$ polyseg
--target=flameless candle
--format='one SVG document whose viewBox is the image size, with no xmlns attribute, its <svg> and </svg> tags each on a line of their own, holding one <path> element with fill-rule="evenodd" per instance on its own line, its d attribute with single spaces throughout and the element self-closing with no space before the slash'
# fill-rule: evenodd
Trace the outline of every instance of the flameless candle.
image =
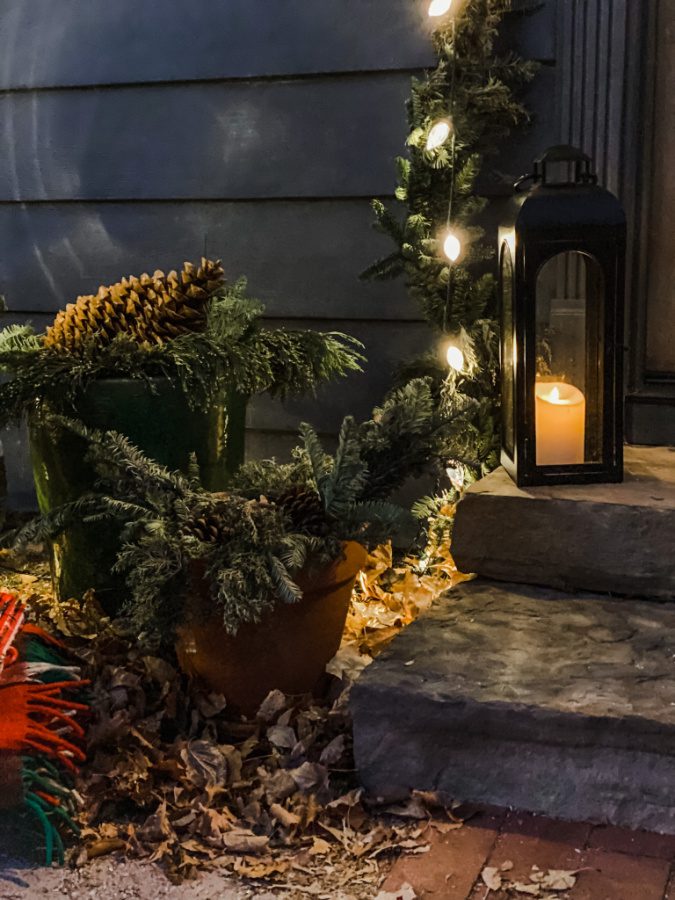
<svg viewBox="0 0 675 900">
<path fill-rule="evenodd" d="M 583 464 L 585 456 L 585 412 L 586 404 L 584 395 L 578 388 L 563 382 L 538 382 L 535 387 L 536 409 L 535 423 L 536 437 L 536 462 L 538 466 Z"/>
</svg>

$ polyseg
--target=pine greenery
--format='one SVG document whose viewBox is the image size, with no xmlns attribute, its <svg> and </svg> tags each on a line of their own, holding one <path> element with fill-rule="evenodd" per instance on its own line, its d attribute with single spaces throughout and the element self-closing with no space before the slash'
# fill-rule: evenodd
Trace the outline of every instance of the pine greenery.
<svg viewBox="0 0 675 900">
<path fill-rule="evenodd" d="M 119 433 L 90 431 L 78 421 L 54 415 L 44 419 L 55 428 L 68 428 L 88 440 L 88 458 L 99 478 L 96 491 L 33 522 L 14 537 L 17 544 L 52 539 L 74 522 L 111 518 L 123 526 L 122 546 L 117 565 L 126 575 L 132 598 L 126 611 L 136 632 L 145 639 L 170 641 L 181 618 L 195 572 L 207 578 L 213 602 L 232 634 L 245 622 L 255 622 L 277 602 L 296 602 L 301 594 L 295 579 L 306 566 L 319 566 L 340 558 L 342 541 L 355 540 L 373 548 L 412 520 L 409 513 L 387 499 L 410 475 L 422 473 L 436 455 L 446 455 L 466 426 L 464 410 L 449 418 L 438 410 L 429 379 L 419 379 L 392 393 L 369 421 L 357 423 L 350 416 L 343 421 L 335 454 L 327 454 L 315 431 L 308 424 L 301 427 L 302 442 L 287 465 L 270 460 L 249 462 L 237 473 L 226 494 L 203 491 L 195 472 L 186 475 L 170 471 L 147 457 Z M 301 489 L 316 497 L 324 513 L 320 529 L 300 528 L 282 501 L 289 489 Z M 217 521 L 217 539 L 213 541 L 201 526 Z"/>
<path fill-rule="evenodd" d="M 30 326 L 11 325 L 0 331 L 0 371 L 10 377 L 0 386 L 0 425 L 17 421 L 27 414 L 35 416 L 46 410 L 72 416 L 76 399 L 92 380 L 108 377 L 150 379 L 163 376 L 180 385 L 193 407 L 205 408 L 227 388 L 234 388 L 241 394 L 252 395 L 266 391 L 280 396 L 311 391 L 322 382 L 361 370 L 362 346 L 355 338 L 339 333 L 321 333 L 308 330 L 266 329 L 259 324 L 264 308 L 246 295 L 246 280 L 242 279 L 213 295 L 208 305 L 205 330 L 185 333 L 159 346 L 145 347 L 121 334 L 103 348 L 93 340 L 76 354 L 44 345 L 43 336 L 35 333 Z"/>
<path fill-rule="evenodd" d="M 487 162 L 513 128 L 528 122 L 527 112 L 518 99 L 519 90 L 532 78 L 537 67 L 511 53 L 501 53 L 498 48 L 499 29 L 505 17 L 512 9 L 512 0 L 469 0 L 453 21 L 452 15 L 441 20 L 432 38 L 438 66 L 413 82 L 408 108 L 409 120 L 408 157 L 397 159 L 398 185 L 395 198 L 406 208 L 403 216 L 379 200 L 373 201 L 377 229 L 390 237 L 396 248 L 362 274 L 364 278 L 387 279 L 403 276 L 410 295 L 438 335 L 457 342 L 468 361 L 461 376 L 451 375 L 437 397 L 452 407 L 472 408 L 471 427 L 450 458 L 470 462 L 476 475 L 496 465 L 498 339 L 495 280 L 489 261 L 494 254 L 478 221 L 488 202 L 479 195 L 480 180 L 488 177 Z M 442 253 L 442 240 L 450 219 L 452 229 L 463 236 L 464 253 L 458 262 L 451 265 Z M 426 150 L 428 134 L 436 120 L 452 119 L 454 136 L 436 149 Z M 428 372 L 440 382 L 447 374 L 431 354 L 413 367 L 414 373 Z"/>
</svg>

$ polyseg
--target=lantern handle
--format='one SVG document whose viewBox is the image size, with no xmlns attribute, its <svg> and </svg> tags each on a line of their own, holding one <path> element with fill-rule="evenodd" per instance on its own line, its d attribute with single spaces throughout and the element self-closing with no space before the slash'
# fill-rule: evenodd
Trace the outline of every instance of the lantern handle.
<svg viewBox="0 0 675 900">
<path fill-rule="evenodd" d="M 536 180 L 537 177 L 535 173 L 530 173 L 524 175 L 517 179 L 513 186 L 514 190 L 517 192 L 524 190 L 524 185 L 528 182 Z"/>
<path fill-rule="evenodd" d="M 540 158 L 535 161 L 533 180 L 547 184 L 547 168 L 550 163 L 574 163 L 574 184 L 597 184 L 598 178 L 592 168 L 592 159 L 582 151 L 574 146 L 561 144 L 549 148 Z"/>
</svg>

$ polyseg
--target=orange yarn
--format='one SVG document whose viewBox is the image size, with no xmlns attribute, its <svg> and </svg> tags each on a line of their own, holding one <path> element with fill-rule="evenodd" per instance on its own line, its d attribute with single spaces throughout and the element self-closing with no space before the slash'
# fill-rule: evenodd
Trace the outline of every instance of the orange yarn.
<svg viewBox="0 0 675 900">
<path fill-rule="evenodd" d="M 85 759 L 85 754 L 75 741 L 81 741 L 84 735 L 82 727 L 65 710 L 74 712 L 87 711 L 86 705 L 65 701 L 58 696 L 63 689 L 81 687 L 81 682 L 63 682 L 46 685 L 35 683 L 13 683 L 0 685 L 0 746 L 3 750 L 19 753 L 41 752 L 72 770 L 76 769 L 75 763 L 82 763 Z"/>
</svg>

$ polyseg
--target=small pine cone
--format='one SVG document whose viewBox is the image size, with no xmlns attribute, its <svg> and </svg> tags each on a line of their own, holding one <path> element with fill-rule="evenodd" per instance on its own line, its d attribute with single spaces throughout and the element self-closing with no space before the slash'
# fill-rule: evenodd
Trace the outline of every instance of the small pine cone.
<svg viewBox="0 0 675 900">
<path fill-rule="evenodd" d="M 294 531 L 300 533 L 318 536 L 323 536 L 328 533 L 329 525 L 324 507 L 321 499 L 316 491 L 300 486 L 295 486 L 290 488 L 276 499 L 276 505 L 281 508 L 289 520 Z"/>
<path fill-rule="evenodd" d="M 192 522 L 184 526 L 181 533 L 183 537 L 193 537 L 204 543 L 211 544 L 222 544 L 227 537 L 230 531 L 225 527 L 221 518 L 216 514 L 206 514 L 196 519 Z"/>
<path fill-rule="evenodd" d="M 44 345 L 78 354 L 89 341 L 104 347 L 120 334 L 143 346 L 160 345 L 182 334 L 202 330 L 206 322 L 206 305 L 212 294 L 224 284 L 224 274 L 220 262 L 202 258 L 199 268 L 187 261 L 180 273 L 172 271 L 166 275 L 158 269 L 152 276 L 145 273 L 138 277 L 130 276 L 109 287 L 101 286 L 97 294 L 82 296 L 57 314 L 53 324 L 47 331 L 44 338 Z"/>
</svg>

